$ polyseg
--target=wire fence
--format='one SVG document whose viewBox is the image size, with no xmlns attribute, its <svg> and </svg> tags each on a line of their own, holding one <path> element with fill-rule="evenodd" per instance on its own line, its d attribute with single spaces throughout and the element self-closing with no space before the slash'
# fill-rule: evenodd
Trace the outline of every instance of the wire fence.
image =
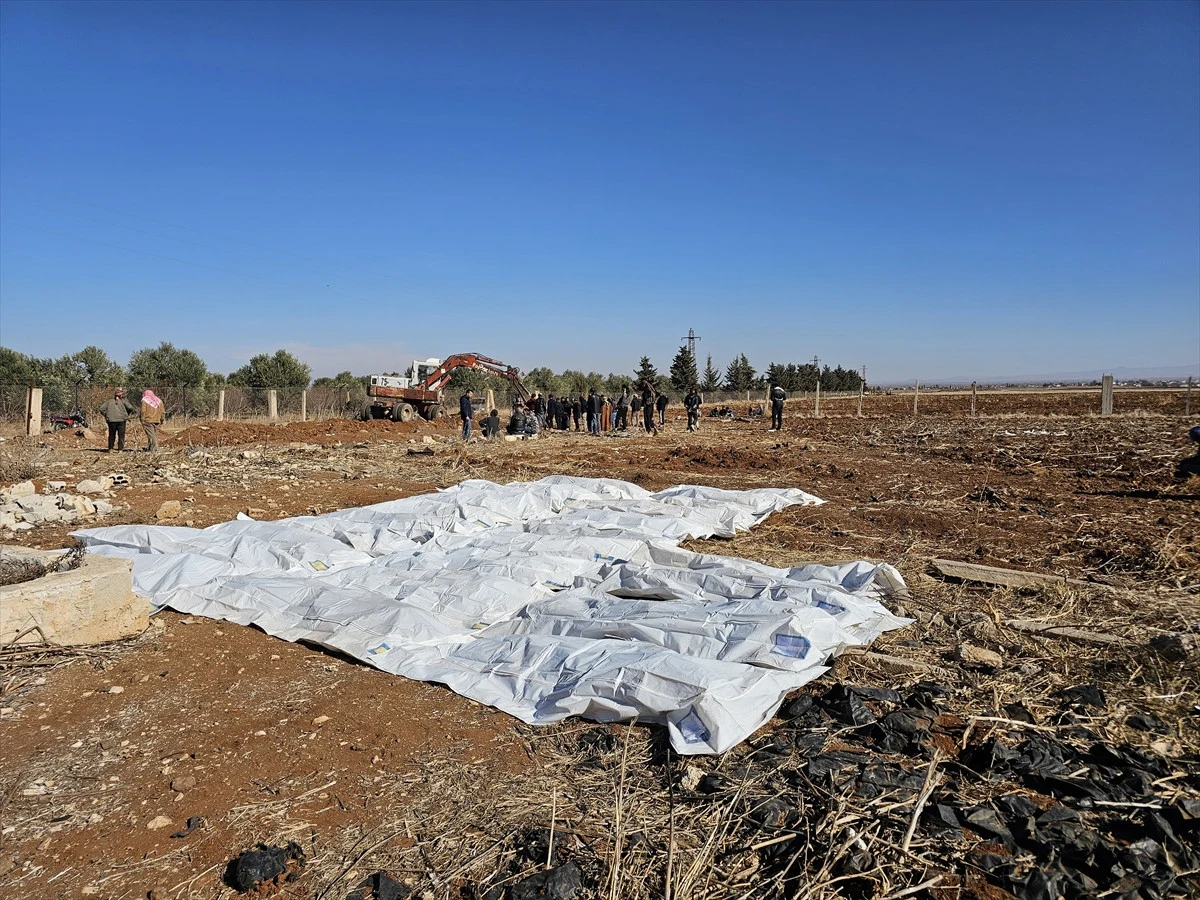
<svg viewBox="0 0 1200 900">
<path fill-rule="evenodd" d="M 1066 389 L 1010 389 L 948 390 L 870 389 L 861 397 L 857 392 L 821 394 L 818 402 L 815 392 L 793 392 L 785 404 L 786 415 L 943 416 L 1046 415 L 1100 415 L 1102 391 L 1098 386 Z M 206 388 L 183 385 L 161 385 L 153 388 L 165 404 L 167 421 L 189 419 L 270 420 L 268 391 L 238 387 Z M 363 417 L 367 402 L 366 390 L 357 385 L 351 388 L 331 387 L 276 391 L 276 419 L 287 421 Z M 1119 387 L 1114 390 L 1113 414 L 1190 415 L 1200 408 L 1200 393 L 1190 388 Z M 101 407 L 113 394 L 109 388 L 82 387 L 77 390 L 50 386 L 43 388 L 43 417 L 82 413 L 89 424 L 103 423 Z M 718 392 L 702 394 L 706 414 L 718 406 L 730 406 L 736 416 L 770 406 L 764 391 Z M 28 388 L 23 385 L 0 385 L 0 422 L 24 422 Z M 512 391 L 494 391 L 494 405 L 501 410 L 512 409 Z M 457 412 L 457 396 L 448 393 L 444 405 L 448 413 Z M 681 398 L 668 394 L 671 407 L 681 407 Z M 129 400 L 137 406 L 141 395 L 131 392 Z"/>
</svg>

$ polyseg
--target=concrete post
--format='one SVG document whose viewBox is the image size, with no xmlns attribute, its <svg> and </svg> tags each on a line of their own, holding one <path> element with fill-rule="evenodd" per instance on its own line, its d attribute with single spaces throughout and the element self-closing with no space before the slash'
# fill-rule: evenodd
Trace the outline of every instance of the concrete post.
<svg viewBox="0 0 1200 900">
<path fill-rule="evenodd" d="M 217 413 L 216 417 L 218 421 L 224 421 L 225 395 L 225 390 L 221 389 L 218 394 Z"/>
<path fill-rule="evenodd" d="M 300 422 L 307 422 L 307 391 L 305 390 L 301 392 L 300 399 Z"/>
<path fill-rule="evenodd" d="M 1190 417 L 1191 413 L 1191 403 L 1193 379 L 1189 375 L 1187 382 L 1187 389 L 1185 403 L 1185 415 Z"/>
<path fill-rule="evenodd" d="M 919 379 L 914 381 L 914 393 L 913 412 L 914 418 L 918 413 L 919 384 Z"/>
<path fill-rule="evenodd" d="M 821 386 L 818 378 L 816 385 L 816 390 L 814 404 L 814 417 L 820 417 L 820 408 Z"/>
<path fill-rule="evenodd" d="M 42 415 L 42 401 L 43 389 L 30 385 L 27 392 L 26 413 L 26 434 L 31 437 L 37 437 L 41 435 L 42 429 L 41 421 Z"/>
<path fill-rule="evenodd" d="M 486 394 L 486 414 L 490 416 L 492 410 L 495 406 L 494 389 L 487 389 Z"/>
<path fill-rule="evenodd" d="M 268 418 L 274 420 L 278 418 L 277 391 L 273 389 L 267 391 L 268 407 Z"/>
<path fill-rule="evenodd" d="M 971 416 L 976 418 L 977 412 L 977 407 L 976 403 L 977 399 L 977 383 L 972 381 L 971 410 Z"/>
<path fill-rule="evenodd" d="M 858 399 L 857 416 L 861 418 L 862 414 L 863 402 L 865 390 L 865 381 L 860 381 L 860 390 Z"/>
<path fill-rule="evenodd" d="M 1108 416 L 1112 415 L 1113 409 L 1113 375 L 1103 375 L 1102 380 L 1101 416 Z"/>
</svg>

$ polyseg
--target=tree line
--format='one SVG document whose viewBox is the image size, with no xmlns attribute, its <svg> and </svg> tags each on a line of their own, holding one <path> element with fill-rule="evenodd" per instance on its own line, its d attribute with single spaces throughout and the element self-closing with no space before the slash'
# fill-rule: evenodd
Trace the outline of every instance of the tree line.
<svg viewBox="0 0 1200 900">
<path fill-rule="evenodd" d="M 33 356 L 0 346 L 0 386 L 17 387 L 32 384 L 43 388 L 43 407 L 48 410 L 73 410 L 81 404 L 81 397 L 100 389 L 123 387 L 135 397 L 148 388 L 159 394 L 173 413 L 206 414 L 215 407 L 217 393 L 226 386 L 244 388 L 255 404 L 265 403 L 265 390 L 272 389 L 297 395 L 311 385 L 311 368 L 286 350 L 254 356 L 243 366 L 227 375 L 210 371 L 199 354 L 165 341 L 158 346 L 139 349 L 123 364 L 110 358 L 102 348 L 92 346 L 55 358 Z M 354 384 L 366 395 L 360 379 Z"/>
<path fill-rule="evenodd" d="M 357 409 L 365 401 L 369 375 L 354 375 L 349 371 L 312 380 L 310 366 L 285 349 L 253 356 L 245 365 L 227 374 L 212 372 L 196 352 L 167 342 L 135 351 L 124 364 L 110 358 L 103 349 L 93 346 L 56 358 L 39 358 L 0 346 L 0 386 L 16 387 L 34 383 L 43 388 L 43 406 L 48 410 L 74 410 L 83 391 L 121 386 L 136 395 L 148 387 L 163 397 L 172 413 L 203 415 L 214 411 L 218 392 L 226 386 L 244 389 L 255 406 L 265 405 L 266 390 L 276 390 L 285 403 L 310 387 L 345 392 L 345 406 Z M 647 380 L 657 391 L 681 395 L 694 387 L 705 393 L 759 391 L 777 383 L 788 391 L 815 391 L 818 378 L 824 391 L 857 391 L 862 380 L 857 371 L 825 365 L 821 370 L 812 363 L 772 363 L 760 374 L 744 354 L 737 355 L 721 370 L 708 355 L 702 372 L 688 346 L 678 350 L 665 374 L 645 355 L 631 374 L 566 369 L 558 374 L 546 366 L 534 367 L 521 377 L 526 389 L 554 396 L 585 395 L 590 389 L 614 397 L 627 387 L 633 393 Z M 451 393 L 492 390 L 500 397 L 507 396 L 511 386 L 505 380 L 480 371 L 460 369 L 453 373 L 447 386 Z"/>
</svg>

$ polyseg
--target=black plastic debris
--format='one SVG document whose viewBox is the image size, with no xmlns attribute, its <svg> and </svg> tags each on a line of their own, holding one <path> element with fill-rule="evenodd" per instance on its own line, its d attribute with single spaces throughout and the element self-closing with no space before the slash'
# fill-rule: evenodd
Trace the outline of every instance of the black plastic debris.
<svg viewBox="0 0 1200 900">
<path fill-rule="evenodd" d="M 410 896 L 411 892 L 409 888 L 394 879 L 384 872 L 380 871 L 372 874 L 362 881 L 346 896 L 346 900 L 404 900 Z"/>
<path fill-rule="evenodd" d="M 1151 714 L 1145 713 L 1136 713 L 1131 715 L 1126 720 L 1126 724 L 1130 727 L 1142 731 L 1160 733 L 1167 733 L 1168 729 L 1161 719 Z"/>
<path fill-rule="evenodd" d="M 1036 724 L 1036 720 L 1022 702 L 1013 702 L 1005 705 L 1002 709 L 1004 716 L 1011 720 L 1031 724 Z"/>
<path fill-rule="evenodd" d="M 935 831 L 957 830 L 961 828 L 961 824 L 954 808 L 946 804 L 930 804 L 923 810 L 921 820 L 922 824 Z"/>
<path fill-rule="evenodd" d="M 601 755 L 611 752 L 617 747 L 617 737 L 606 727 L 596 727 L 582 731 L 577 740 L 578 749 Z"/>
<path fill-rule="evenodd" d="M 924 772 L 909 772 L 900 767 L 874 759 L 863 766 L 856 785 L 856 794 L 871 799 L 886 793 L 902 798 L 913 795 L 922 788 L 925 778 Z"/>
<path fill-rule="evenodd" d="M 294 881 L 307 861 L 303 849 L 294 842 L 290 842 L 284 847 L 270 846 L 263 843 L 231 860 L 226 871 L 226 880 L 229 885 L 242 892 L 249 891 L 269 882 L 282 883 Z"/>
<path fill-rule="evenodd" d="M 795 735 L 793 743 L 795 748 L 798 753 L 805 757 L 811 757 L 821 752 L 825 745 L 826 741 L 826 734 L 819 732 L 808 732 Z"/>
<path fill-rule="evenodd" d="M 850 686 L 849 690 L 863 699 L 879 702 L 894 704 L 898 705 L 902 703 L 902 698 L 899 692 L 893 689 L 861 686 Z"/>
<path fill-rule="evenodd" d="M 796 810 L 791 804 L 779 797 L 773 797 L 758 803 L 748 811 L 747 818 L 760 829 L 772 830 L 785 827 Z"/>
<path fill-rule="evenodd" d="M 1015 843 L 1012 833 L 1003 822 L 995 810 L 988 807 L 978 807 L 967 812 L 964 821 L 965 825 L 979 834 L 996 839 L 1008 847 L 1012 847 Z"/>
<path fill-rule="evenodd" d="M 802 694 L 785 704 L 780 711 L 780 715 L 786 719 L 794 719 L 805 715 L 813 708 L 814 700 L 812 694 Z"/>
<path fill-rule="evenodd" d="M 1095 684 L 1085 684 L 1063 689 L 1059 694 L 1060 698 L 1069 705 L 1080 708 L 1090 707 L 1103 709 L 1106 705 L 1106 700 L 1102 691 Z"/>
<path fill-rule="evenodd" d="M 876 720 L 876 716 L 866 705 L 862 698 L 852 690 L 842 685 L 834 685 L 822 695 L 819 701 L 822 708 L 835 720 L 845 725 L 854 726 L 864 726 L 873 724 Z"/>
<path fill-rule="evenodd" d="M 528 876 L 515 883 L 511 889 L 511 900 L 572 900 L 583 888 L 582 872 L 574 862 L 568 862 L 555 868 Z"/>
<path fill-rule="evenodd" d="M 547 860 L 563 860 L 568 852 L 566 835 L 561 831 L 555 831 L 542 827 L 528 827 L 523 830 L 518 839 L 516 849 L 523 859 L 530 863 L 546 865 Z"/>
<path fill-rule="evenodd" d="M 807 765 L 809 777 L 814 780 L 822 780 L 834 773 L 840 772 L 848 768 L 856 767 L 865 759 L 865 755 L 861 753 L 842 751 L 832 751 L 823 753 L 809 759 Z"/>
<path fill-rule="evenodd" d="M 205 819 L 201 816 L 190 816 L 186 821 L 184 828 L 171 834 L 170 837 L 175 839 L 184 838 L 205 825 Z"/>
<path fill-rule="evenodd" d="M 1039 807 L 1025 796 L 1018 794 L 1011 794 L 993 799 L 993 803 L 1008 820 L 1020 819 L 1021 820 L 1036 816 L 1041 812 Z"/>
</svg>

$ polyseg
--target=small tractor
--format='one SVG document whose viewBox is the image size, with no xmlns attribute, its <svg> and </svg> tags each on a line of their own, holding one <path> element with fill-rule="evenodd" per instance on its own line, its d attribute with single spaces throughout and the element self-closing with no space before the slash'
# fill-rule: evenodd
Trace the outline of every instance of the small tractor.
<svg viewBox="0 0 1200 900">
<path fill-rule="evenodd" d="M 527 399 L 528 395 L 519 378 L 519 370 L 503 363 L 475 353 L 454 354 L 443 361 L 436 358 L 414 361 L 404 376 L 371 375 L 367 392 L 368 396 L 362 415 L 363 419 L 389 418 L 397 422 L 408 422 L 419 416 L 432 421 L 444 415 L 445 411 L 441 404 L 445 387 L 455 369 L 468 368 L 485 372 L 503 378 L 511 383 L 518 398 Z"/>
</svg>

